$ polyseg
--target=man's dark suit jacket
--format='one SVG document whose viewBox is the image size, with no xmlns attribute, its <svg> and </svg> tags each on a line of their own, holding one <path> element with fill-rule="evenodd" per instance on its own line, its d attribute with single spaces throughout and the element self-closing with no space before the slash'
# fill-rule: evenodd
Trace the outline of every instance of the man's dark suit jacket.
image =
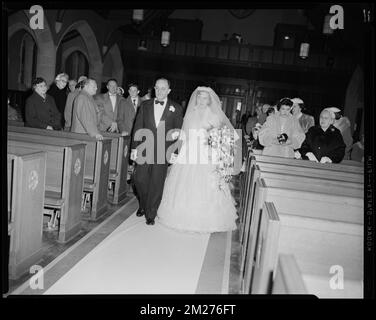
<svg viewBox="0 0 376 320">
<path fill-rule="evenodd" d="M 132 130 L 134 123 L 137 111 L 139 108 L 142 102 L 140 96 L 138 99 L 137 108 L 136 110 L 131 99 L 129 95 L 125 100 L 125 102 L 120 106 L 118 111 L 117 120 L 118 128 L 120 133 L 124 131 L 128 132 L 130 135 L 132 132 Z"/>
<path fill-rule="evenodd" d="M 137 135 L 137 131 L 141 129 L 148 129 L 152 132 L 154 140 L 154 163 L 157 163 L 157 147 L 162 149 L 164 146 L 164 155 L 165 155 L 169 147 L 177 141 L 171 139 L 171 133 L 166 139 L 166 134 L 171 130 L 180 130 L 183 122 L 183 108 L 177 103 L 168 98 L 166 105 L 158 126 L 160 137 L 162 133 L 165 135 L 160 141 L 158 138 L 154 114 L 154 99 L 147 100 L 142 102 L 137 113 L 133 129 L 132 140 L 132 149 L 136 149 L 145 140 L 145 136 L 141 141 L 135 141 L 135 135 Z M 163 121 L 165 126 L 165 132 L 161 131 Z M 170 155 L 167 155 L 167 158 L 165 157 L 166 165 L 169 160 Z M 139 155 L 139 151 L 137 151 L 137 158 Z M 144 157 L 145 153 L 143 153 Z"/>
</svg>

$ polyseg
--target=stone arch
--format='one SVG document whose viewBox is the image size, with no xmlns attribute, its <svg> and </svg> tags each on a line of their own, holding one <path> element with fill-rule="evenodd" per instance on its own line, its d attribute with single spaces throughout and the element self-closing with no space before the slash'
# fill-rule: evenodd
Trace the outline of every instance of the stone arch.
<svg viewBox="0 0 376 320">
<path fill-rule="evenodd" d="M 106 53 L 104 59 L 103 69 L 105 69 L 108 59 L 112 59 L 112 73 L 110 77 L 107 78 L 113 78 L 117 79 L 119 85 L 122 86 L 123 84 L 123 77 L 124 67 L 120 51 L 118 44 L 115 43 Z M 104 81 L 109 79 L 103 79 Z M 103 71 L 103 75 L 105 75 L 104 73 Z"/>
<path fill-rule="evenodd" d="M 73 30 L 77 30 L 82 37 L 87 49 L 87 55 L 89 63 L 89 77 L 95 79 L 99 85 L 101 82 L 102 74 L 102 70 L 103 66 L 101 54 L 97 40 L 95 34 L 90 26 L 87 21 L 82 20 L 75 22 L 65 29 L 64 33 L 60 37 L 58 42 L 57 49 L 59 46 L 61 41 L 67 33 Z"/>
<path fill-rule="evenodd" d="M 66 62 L 66 60 L 70 55 L 72 53 L 76 51 L 78 51 L 84 55 L 88 62 L 89 60 L 89 58 L 87 52 L 83 51 L 80 47 L 76 46 L 71 46 L 73 47 L 70 47 L 66 50 L 63 52 L 62 61 L 62 65 L 64 66 Z"/>
<path fill-rule="evenodd" d="M 53 38 L 47 18 L 44 13 L 44 28 L 34 30 L 30 28 L 29 23 L 31 15 L 28 10 L 23 10 L 25 11 L 20 11 L 10 16 L 8 20 L 8 41 L 18 31 L 24 29 L 32 35 L 37 45 L 38 50 L 37 53 L 37 76 L 43 77 L 48 83 L 52 83 L 54 79 L 55 75 L 54 75 L 56 63 L 56 51 Z"/>
</svg>

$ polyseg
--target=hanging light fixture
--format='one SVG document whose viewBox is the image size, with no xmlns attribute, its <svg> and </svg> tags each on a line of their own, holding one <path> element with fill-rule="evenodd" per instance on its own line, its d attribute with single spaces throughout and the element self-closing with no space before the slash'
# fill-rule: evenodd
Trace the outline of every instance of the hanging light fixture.
<svg viewBox="0 0 376 320">
<path fill-rule="evenodd" d="M 163 47 L 167 47 L 169 45 L 170 41 L 170 32 L 166 30 L 164 30 L 163 32 L 162 30 L 161 40 L 161 44 Z"/>
<path fill-rule="evenodd" d="M 299 54 L 300 58 L 305 59 L 308 57 L 309 53 L 310 44 L 307 42 L 302 42 L 300 46 L 300 50 Z"/>
<path fill-rule="evenodd" d="M 331 28 L 330 24 L 330 20 L 332 17 L 332 15 L 328 14 L 327 14 L 324 19 L 323 28 L 323 34 L 328 35 L 333 34 L 334 30 Z"/>
<path fill-rule="evenodd" d="M 61 29 L 63 24 L 63 20 L 65 12 L 65 10 L 58 10 L 57 15 L 55 22 L 55 32 L 58 33 L 59 33 Z"/>
<path fill-rule="evenodd" d="M 134 9 L 133 12 L 133 18 L 134 22 L 139 23 L 143 21 L 144 11 L 143 9 Z"/>
</svg>

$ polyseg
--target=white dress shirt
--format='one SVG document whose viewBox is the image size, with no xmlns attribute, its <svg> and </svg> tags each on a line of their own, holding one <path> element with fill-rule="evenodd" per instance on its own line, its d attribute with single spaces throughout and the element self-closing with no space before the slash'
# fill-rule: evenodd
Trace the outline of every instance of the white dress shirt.
<svg viewBox="0 0 376 320">
<path fill-rule="evenodd" d="M 159 104 L 156 104 L 154 99 L 154 115 L 156 126 L 157 128 L 159 124 L 159 123 L 165 108 L 167 103 L 167 99 L 165 99 L 163 100 L 164 104 L 163 105 Z"/>
<path fill-rule="evenodd" d="M 110 92 L 109 95 L 112 105 L 113 111 L 113 112 L 115 111 L 116 101 L 116 94 L 113 94 L 113 96 Z"/>
<path fill-rule="evenodd" d="M 137 110 L 138 98 L 131 98 L 131 100 L 135 110 Z"/>
</svg>

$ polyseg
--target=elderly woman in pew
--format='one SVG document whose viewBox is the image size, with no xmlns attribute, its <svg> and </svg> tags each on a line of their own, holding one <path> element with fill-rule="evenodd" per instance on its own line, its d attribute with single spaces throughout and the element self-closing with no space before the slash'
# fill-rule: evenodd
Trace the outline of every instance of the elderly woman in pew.
<svg viewBox="0 0 376 320">
<path fill-rule="evenodd" d="M 327 109 L 323 109 L 320 115 L 319 125 L 310 128 L 307 133 L 306 138 L 302 145 L 301 149 L 299 151 L 303 159 L 308 159 L 312 161 L 323 163 L 340 163 L 344 157 L 346 145 L 345 144 L 342 136 L 340 130 L 333 126 L 335 118 L 334 113 Z"/>
<path fill-rule="evenodd" d="M 278 112 L 270 114 L 261 129 L 258 136 L 260 144 L 264 146 L 263 155 L 276 156 L 290 158 L 294 158 L 294 150 L 299 148 L 306 137 L 297 119 L 290 113 L 293 103 L 290 98 L 283 98 L 278 102 L 277 107 Z"/>
<path fill-rule="evenodd" d="M 44 129 L 57 130 L 62 130 L 61 121 L 61 115 L 57 108 L 53 97 L 47 94 L 47 86 L 46 82 L 43 78 L 37 77 L 39 78 L 34 79 L 32 84 L 33 94 L 26 100 L 25 109 L 25 126 Z"/>
</svg>

